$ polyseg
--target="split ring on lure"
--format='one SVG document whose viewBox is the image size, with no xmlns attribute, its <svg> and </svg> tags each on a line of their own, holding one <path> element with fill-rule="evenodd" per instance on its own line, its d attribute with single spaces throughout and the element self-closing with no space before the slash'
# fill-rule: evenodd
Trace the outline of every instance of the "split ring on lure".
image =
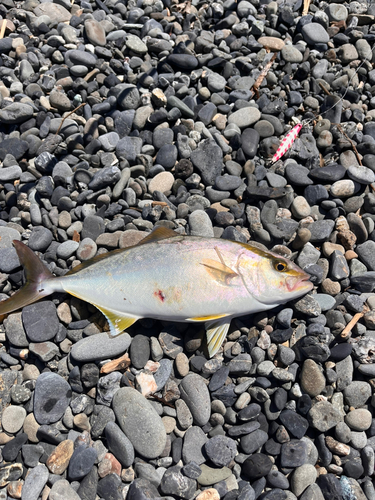
<svg viewBox="0 0 375 500">
<path fill-rule="evenodd" d="M 292 146 L 303 126 L 302 122 L 294 126 L 284 138 L 281 142 L 281 143 L 276 152 L 272 158 L 272 163 L 273 163 L 279 160 Z"/>
</svg>

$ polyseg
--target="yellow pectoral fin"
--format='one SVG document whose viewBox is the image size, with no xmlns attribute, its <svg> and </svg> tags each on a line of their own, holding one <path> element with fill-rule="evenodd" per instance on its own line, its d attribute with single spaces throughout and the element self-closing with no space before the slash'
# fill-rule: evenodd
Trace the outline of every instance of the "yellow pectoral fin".
<svg viewBox="0 0 375 500">
<path fill-rule="evenodd" d="M 220 348 L 228 332 L 230 324 L 231 318 L 216 321 L 208 322 L 206 325 L 206 331 L 208 352 L 210 357 L 213 357 Z"/>
<path fill-rule="evenodd" d="M 229 278 L 233 278 L 238 276 L 238 274 L 230 268 L 221 262 L 211 259 L 203 259 L 201 263 L 205 267 L 206 271 L 210 274 L 212 278 L 221 283 L 227 285 L 229 284 Z"/>
</svg>

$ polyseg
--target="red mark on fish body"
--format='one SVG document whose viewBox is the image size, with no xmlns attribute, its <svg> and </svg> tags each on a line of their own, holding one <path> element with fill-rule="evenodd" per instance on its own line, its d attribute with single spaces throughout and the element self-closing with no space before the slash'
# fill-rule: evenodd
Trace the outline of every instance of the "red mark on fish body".
<svg viewBox="0 0 375 500">
<path fill-rule="evenodd" d="M 165 294 L 160 290 L 158 290 L 154 292 L 154 296 L 157 298 L 163 303 L 165 299 Z"/>
<path fill-rule="evenodd" d="M 302 128 L 302 123 L 298 123 L 285 137 L 282 141 L 280 145 L 272 159 L 272 163 L 277 161 L 291 148 L 299 133 Z"/>
</svg>

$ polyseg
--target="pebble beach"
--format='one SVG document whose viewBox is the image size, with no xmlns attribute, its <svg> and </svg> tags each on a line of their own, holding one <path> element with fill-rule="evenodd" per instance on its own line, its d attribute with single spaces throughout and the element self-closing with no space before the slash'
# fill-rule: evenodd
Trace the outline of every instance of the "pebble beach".
<svg viewBox="0 0 375 500">
<path fill-rule="evenodd" d="M 25 278 L 12 240 L 23 241 L 57 277 L 97 255 L 135 245 L 159 225 L 185 235 L 222 238 L 255 245 L 287 257 L 311 275 L 314 288 L 308 295 L 272 310 L 235 319 L 220 351 L 209 360 L 203 325 L 141 320 L 110 341 L 106 320 L 95 307 L 67 294 L 56 294 L 8 315 L 0 325 L 0 500 L 174 500 L 375 500 L 375 53 L 375 4 L 365 0 L 352 2 L 235 0 L 72 0 L 0 0 L 0 300 L 21 288 Z M 271 160 L 282 140 L 299 120 L 303 128 L 287 153 L 275 163 Z"/>
</svg>

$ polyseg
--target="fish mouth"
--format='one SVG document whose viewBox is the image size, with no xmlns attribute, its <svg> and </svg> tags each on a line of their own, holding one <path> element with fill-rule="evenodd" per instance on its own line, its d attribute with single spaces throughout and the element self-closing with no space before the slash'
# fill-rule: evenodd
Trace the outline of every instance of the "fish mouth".
<svg viewBox="0 0 375 500">
<path fill-rule="evenodd" d="M 289 292 L 303 292 L 307 293 L 308 291 L 312 290 L 313 286 L 313 284 L 309 281 L 310 277 L 306 272 L 302 277 L 298 278 L 294 277 L 290 277 L 286 278 L 286 285 L 287 287 Z"/>
</svg>

